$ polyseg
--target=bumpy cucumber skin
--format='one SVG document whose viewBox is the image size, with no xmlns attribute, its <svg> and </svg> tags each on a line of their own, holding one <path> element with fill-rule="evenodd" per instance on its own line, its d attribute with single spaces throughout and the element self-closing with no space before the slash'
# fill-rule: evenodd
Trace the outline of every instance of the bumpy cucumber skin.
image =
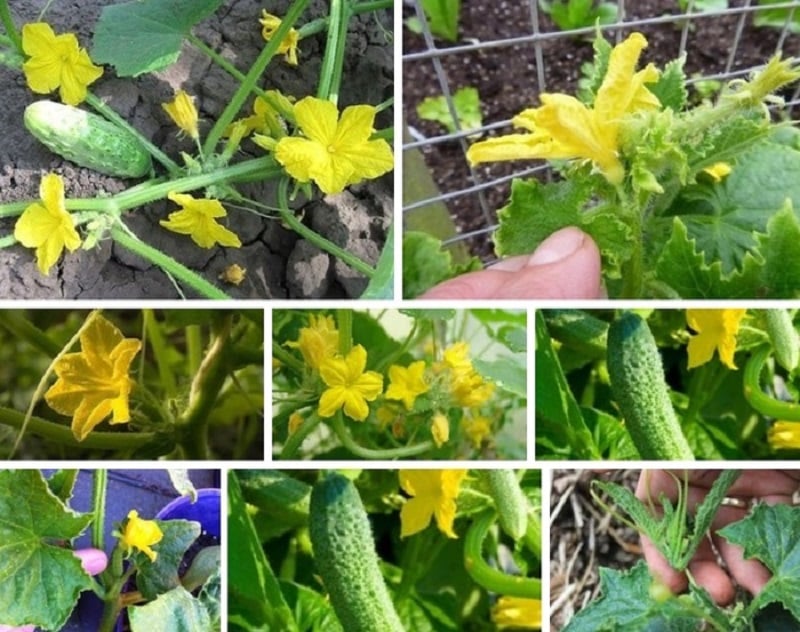
<svg viewBox="0 0 800 632">
<path fill-rule="evenodd" d="M 767 332 L 773 347 L 775 358 L 782 367 L 788 371 L 794 371 L 800 362 L 800 339 L 792 321 L 792 317 L 786 309 L 777 308 L 765 310 L 766 316 Z"/>
<path fill-rule="evenodd" d="M 486 470 L 485 474 L 497 509 L 501 528 L 514 540 L 519 540 L 525 535 L 528 519 L 528 502 L 521 489 L 513 470 Z"/>
<path fill-rule="evenodd" d="M 310 534 L 317 567 L 335 612 L 344 630 L 348 632 L 405 632 L 390 597 L 380 570 L 368 517 L 355 487 L 348 478 L 333 472 L 313 487 L 310 505 Z"/>
<path fill-rule="evenodd" d="M 46 100 L 41 100 L 33 103 L 26 108 L 24 115 L 24 126 L 41 142 L 53 152 L 81 166 L 90 168 L 101 173 L 118 177 L 138 178 L 146 175 L 152 170 L 152 162 L 149 154 L 134 135 L 99 116 L 74 107 Z"/>
<path fill-rule="evenodd" d="M 662 362 L 656 343 L 645 320 L 631 312 L 626 312 L 609 328 L 607 361 L 612 390 L 632 439 L 642 458 L 648 460 L 693 460 L 694 456 L 683 434 L 670 400 L 665 380 Z"/>
</svg>

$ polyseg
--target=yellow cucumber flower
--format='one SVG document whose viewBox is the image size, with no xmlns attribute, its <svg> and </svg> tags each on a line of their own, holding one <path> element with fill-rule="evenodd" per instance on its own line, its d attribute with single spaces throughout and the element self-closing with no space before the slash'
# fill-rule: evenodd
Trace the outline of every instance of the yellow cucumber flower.
<svg viewBox="0 0 800 632">
<path fill-rule="evenodd" d="M 150 547 L 160 542 L 163 538 L 163 533 L 155 520 L 140 519 L 136 510 L 131 510 L 128 515 L 124 528 L 120 537 L 120 541 L 124 549 L 128 551 L 135 548 L 147 555 L 151 562 L 155 562 L 157 558 L 157 552 Z"/>
<path fill-rule="evenodd" d="M 386 399 L 402 401 L 407 410 L 411 410 L 417 397 L 429 391 L 430 387 L 426 382 L 424 377 L 425 367 L 425 361 L 415 361 L 407 367 L 396 365 L 390 366 L 389 371 L 390 384 L 386 391 L 385 395 Z"/>
<path fill-rule="evenodd" d="M 293 107 L 297 124 L 305 137 L 283 137 L 275 145 L 275 158 L 287 171 L 290 175 L 300 182 L 314 181 L 325 194 L 340 193 L 346 187 L 366 179 L 376 178 L 393 169 L 393 154 L 390 145 L 383 139 L 369 140 L 372 134 L 376 108 L 366 105 L 358 105 L 345 108 L 340 119 L 336 105 L 329 101 L 306 96 Z"/>
<path fill-rule="evenodd" d="M 47 174 L 42 179 L 40 186 L 40 197 L 43 204 L 35 203 L 27 207 L 16 222 L 14 236 L 23 246 L 36 249 L 37 267 L 43 275 L 48 275 L 50 268 L 57 262 L 65 248 L 70 251 L 76 250 L 81 245 L 81 239 L 74 226 L 73 220 L 65 207 L 64 183 L 61 176 L 54 174 Z"/>
<path fill-rule="evenodd" d="M 294 66 L 298 65 L 297 53 L 298 53 L 299 34 L 296 29 L 291 28 L 280 44 L 277 50 L 277 54 L 284 54 L 287 63 Z M 269 42 L 282 23 L 281 19 L 275 15 L 269 14 L 266 10 L 262 10 L 262 18 L 258 21 L 262 26 L 262 36 L 265 41 Z"/>
<path fill-rule="evenodd" d="M 199 138 L 198 124 L 199 116 L 198 111 L 191 96 L 183 90 L 179 90 L 172 102 L 162 104 L 162 107 L 179 128 L 195 140 Z"/>
<path fill-rule="evenodd" d="M 438 413 L 434 415 L 432 422 L 431 432 L 434 442 L 438 448 L 446 443 L 449 439 L 449 422 L 447 417 L 443 413 Z"/>
<path fill-rule="evenodd" d="M 58 378 L 45 394 L 46 403 L 58 413 L 73 417 L 71 425 L 74 436 L 80 442 L 108 416 L 112 414 L 111 425 L 130 422 L 129 396 L 135 382 L 129 377 L 130 364 L 141 348 L 140 339 L 125 338 L 116 326 L 99 314 L 80 335 L 81 352 L 67 353 L 55 363 L 54 370 Z"/>
<path fill-rule="evenodd" d="M 343 409 L 344 413 L 355 421 L 364 421 L 369 413 L 368 401 L 374 401 L 383 390 L 383 376 L 375 371 L 366 371 L 367 352 L 362 345 L 356 345 L 345 358 L 338 357 L 325 359 L 320 366 L 320 375 L 323 381 L 328 387 L 321 395 L 318 411 L 321 417 L 332 417 L 339 409 Z"/>
<path fill-rule="evenodd" d="M 339 334 L 332 316 L 309 314 L 309 327 L 300 328 L 298 340 L 286 342 L 286 346 L 299 349 L 306 363 L 311 369 L 318 370 L 322 362 L 327 359 L 332 358 L 336 355 L 339 344 Z"/>
<path fill-rule="evenodd" d="M 469 344 L 463 341 L 459 341 L 446 348 L 443 354 L 443 360 L 446 367 L 452 370 L 461 371 L 471 371 L 473 368 L 469 355 Z"/>
<path fill-rule="evenodd" d="M 795 450 L 800 449 L 800 423 L 796 422 L 784 421 L 778 421 L 774 422 L 768 431 L 767 438 L 770 445 L 773 449 L 778 450 L 782 449 Z"/>
<path fill-rule="evenodd" d="M 216 218 L 227 217 L 227 212 L 218 199 L 196 199 L 190 195 L 170 192 L 167 197 L 172 201 L 181 206 L 181 210 L 170 213 L 167 220 L 161 220 L 160 225 L 174 232 L 191 236 L 192 240 L 199 246 L 205 248 L 212 248 L 216 243 L 228 247 L 241 247 L 241 242 L 236 234 L 216 222 Z"/>
<path fill-rule="evenodd" d="M 542 106 L 525 110 L 511 120 L 514 125 L 528 130 L 531 134 L 512 134 L 479 142 L 469 148 L 467 156 L 471 164 L 491 161 L 529 159 L 587 159 L 593 162 L 611 184 L 620 184 L 624 177 L 624 169 L 618 155 L 619 127 L 625 115 L 641 110 L 658 109 L 661 103 L 644 85 L 658 80 L 659 72 L 652 63 L 637 73 L 635 69 L 642 51 L 648 43 L 641 33 L 634 33 L 612 50 L 606 74 L 597 94 L 593 108 L 589 108 L 572 96 L 558 93 L 541 95 Z"/>
<path fill-rule="evenodd" d="M 401 525 L 401 539 L 423 531 L 434 517 L 440 531 L 450 538 L 458 538 L 453 529 L 456 512 L 456 499 L 459 493 L 460 486 L 467 474 L 467 470 L 399 470 L 399 479 L 401 487 L 411 498 L 404 503 L 400 513 Z"/>
<path fill-rule="evenodd" d="M 85 100 L 87 93 L 87 87 L 101 77 L 103 73 L 102 68 L 93 64 L 85 49 L 80 48 L 77 38 L 72 32 L 56 36 L 52 28 L 46 23 L 39 22 L 24 25 L 22 31 L 22 43 L 24 52 L 30 58 L 22 65 L 29 88 L 35 93 L 46 94 L 58 89 L 61 100 L 68 105 L 77 105 Z"/>
<path fill-rule="evenodd" d="M 688 368 L 691 369 L 709 362 L 712 358 L 715 350 L 719 352 L 720 361 L 729 368 L 735 370 L 734 355 L 736 348 L 736 337 L 742 319 L 746 313 L 746 309 L 687 309 L 686 313 L 688 325 L 697 333 L 690 338 L 687 349 L 688 357 Z"/>
<path fill-rule="evenodd" d="M 491 422 L 487 417 L 479 415 L 473 418 L 466 417 L 462 419 L 461 425 L 464 432 L 473 444 L 474 449 L 479 449 L 486 438 L 492 434 Z"/>
<path fill-rule="evenodd" d="M 492 620 L 499 628 L 511 627 L 515 629 L 522 629 L 537 630 L 541 628 L 541 600 L 536 599 L 517 597 L 501 596 L 492 608 L 491 613 Z"/>
<path fill-rule="evenodd" d="M 718 162 L 704 169 L 703 172 L 707 174 L 716 182 L 722 181 L 732 170 L 729 164 L 725 162 Z"/>
</svg>

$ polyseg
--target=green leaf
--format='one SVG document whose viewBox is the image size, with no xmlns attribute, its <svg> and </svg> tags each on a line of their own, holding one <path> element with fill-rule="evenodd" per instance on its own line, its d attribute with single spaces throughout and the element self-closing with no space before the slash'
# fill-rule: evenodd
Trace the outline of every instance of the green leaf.
<svg viewBox="0 0 800 632">
<path fill-rule="evenodd" d="M 681 112 L 686 104 L 687 98 L 687 91 L 685 86 L 686 78 L 684 71 L 684 65 L 686 57 L 685 54 L 679 58 L 669 62 L 664 68 L 658 80 L 655 84 L 647 84 L 647 89 L 657 97 L 661 103 L 663 107 L 672 109 L 676 112 Z"/>
<path fill-rule="evenodd" d="M 445 96 L 427 97 L 416 107 L 419 118 L 439 123 L 446 128 L 449 133 L 454 133 L 460 130 L 466 131 L 482 127 L 482 116 L 480 106 L 480 97 L 477 89 L 473 87 L 462 87 L 452 94 L 452 102 L 458 122 L 458 127 L 451 114 Z"/>
<path fill-rule="evenodd" d="M 421 595 L 415 592 L 407 599 L 403 600 L 397 604 L 398 614 L 405 629 L 417 632 L 455 632 L 460 629 L 456 623 L 457 609 L 454 595 L 445 593 Z"/>
<path fill-rule="evenodd" d="M 535 389 L 535 399 L 537 422 L 537 443 L 541 442 L 560 452 L 566 451 L 570 458 L 583 459 L 598 459 L 599 454 L 591 434 L 584 421 L 582 413 L 565 377 L 553 348 L 541 310 L 536 311 Z"/>
<path fill-rule="evenodd" d="M 4 624 L 14 626 L 33 624 L 45 629 L 54 630 L 61 629 L 73 608 L 80 592 L 91 588 L 92 580 L 82 569 L 79 559 L 68 549 L 54 543 L 59 542 L 67 543 L 81 534 L 91 521 L 91 515 L 77 513 L 68 508 L 52 493 L 39 470 L 1 470 L 0 475 L 0 551 L 3 560 L 0 566 L 0 610 Z"/>
<path fill-rule="evenodd" d="M 672 234 L 659 255 L 656 264 L 656 275 L 658 280 L 666 284 L 682 298 L 753 298 L 759 296 L 762 270 L 764 262 L 749 252 L 744 257 L 741 271 L 723 276 L 721 262 L 716 261 L 709 266 L 702 252 L 698 252 L 695 240 L 690 238 L 685 224 L 677 216 L 672 222 Z"/>
<path fill-rule="evenodd" d="M 612 45 L 603 37 L 602 32 L 599 31 L 593 42 L 594 57 L 592 62 L 583 64 L 581 68 L 582 77 L 579 81 L 579 88 L 577 94 L 578 98 L 584 103 L 589 106 L 593 105 L 598 91 L 607 72 L 610 55 L 613 49 Z"/>
<path fill-rule="evenodd" d="M 251 519 L 235 473 L 229 471 L 228 558 L 229 580 L 228 586 L 229 618 L 237 617 L 241 622 L 245 621 L 255 629 L 273 629 L 294 632 L 298 630 L 293 615 L 286 602 L 277 579 L 273 573 L 257 535 Z"/>
<path fill-rule="evenodd" d="M 793 12 L 792 18 L 788 23 L 787 30 L 792 33 L 800 33 L 800 12 L 795 9 L 787 8 L 777 9 L 759 10 L 754 13 L 753 22 L 756 27 L 768 27 L 782 30 L 786 25 L 791 13 Z M 758 5 L 765 6 L 782 3 L 786 0 L 759 0 Z"/>
<path fill-rule="evenodd" d="M 431 32 L 435 35 L 453 42 L 458 39 L 458 29 L 459 15 L 461 0 L 422 0 L 422 7 L 428 19 Z"/>
<path fill-rule="evenodd" d="M 329 602 L 324 596 L 305 586 L 287 581 L 280 581 L 280 586 L 289 606 L 292 610 L 299 629 L 304 631 L 319 632 L 342 632 L 342 628 Z"/>
<path fill-rule="evenodd" d="M 221 586 L 220 569 L 218 565 L 216 570 L 206 582 L 203 586 L 198 598 L 200 602 L 209 614 L 212 629 L 217 630 L 220 628 L 221 614 Z"/>
<path fill-rule="evenodd" d="M 373 276 L 370 280 L 368 285 L 360 297 L 360 299 L 376 299 L 381 300 L 392 299 L 394 295 L 394 224 L 392 224 L 387 234 L 386 240 Z"/>
<path fill-rule="evenodd" d="M 651 596 L 649 590 L 652 579 L 645 562 L 641 560 L 626 573 L 605 568 L 600 568 L 600 579 L 602 596 L 577 613 L 563 630 L 565 632 L 614 632 L 620 630 L 644 630 L 664 632 L 686 632 L 698 630 L 703 620 L 700 615 L 685 611 L 678 599 L 669 599 L 665 602 L 655 601 Z"/>
<path fill-rule="evenodd" d="M 134 76 L 163 69 L 175 62 L 180 54 L 182 41 L 196 24 L 212 14 L 222 5 L 224 0 L 137 0 L 127 3 L 105 6 L 96 27 L 93 42 L 92 57 L 95 62 L 114 65 L 118 76 Z"/>
<path fill-rule="evenodd" d="M 136 563 L 139 569 L 137 576 L 137 587 L 147 599 L 153 599 L 159 594 L 170 590 L 180 584 L 178 569 L 184 555 L 188 549 L 201 533 L 200 523 L 186 520 L 155 520 L 163 532 L 163 539 L 153 548 L 158 554 L 155 562 L 151 562 L 147 555 L 139 551 L 135 555 Z"/>
<path fill-rule="evenodd" d="M 451 277 L 452 258 L 450 253 L 442 248 L 442 244 L 440 240 L 424 232 L 408 231 L 403 235 L 403 297 L 407 299 L 417 297 L 435 285 Z"/>
<path fill-rule="evenodd" d="M 514 394 L 520 397 L 526 397 L 526 372 L 524 355 L 516 361 L 510 358 L 506 358 L 490 361 L 482 360 L 477 358 L 473 360 L 473 364 L 476 370 L 485 378 L 491 381 L 500 389 Z"/>
<path fill-rule="evenodd" d="M 78 470 L 73 469 L 71 470 L 59 470 L 52 475 L 47 480 L 48 487 L 53 493 L 57 497 L 66 504 L 70 499 L 72 495 L 74 486 L 78 475 Z"/>
<path fill-rule="evenodd" d="M 132 632 L 214 632 L 209 614 L 203 605 L 182 587 L 179 586 L 161 595 L 144 606 L 130 607 L 128 613 Z"/>
<path fill-rule="evenodd" d="M 193 503 L 197 501 L 197 493 L 195 488 L 189 477 L 189 472 L 185 469 L 169 469 L 168 472 L 171 482 L 173 486 L 180 496 L 186 496 L 190 498 Z"/>
<path fill-rule="evenodd" d="M 507 256 L 530 253 L 545 239 L 557 230 L 568 226 L 581 224 L 581 212 L 591 195 L 591 185 L 580 179 L 567 180 L 544 184 L 536 180 L 525 180 L 515 179 L 512 183 L 511 198 L 508 205 L 497 211 L 500 225 L 495 235 L 496 252 L 500 256 Z"/>
<path fill-rule="evenodd" d="M 719 534 L 730 542 L 743 548 L 745 558 L 757 558 L 772 572 L 772 576 L 755 599 L 756 607 L 761 608 L 772 602 L 782 603 L 796 619 L 800 621 L 800 575 L 797 570 L 800 566 L 800 508 L 781 504 L 770 506 L 758 503 L 747 517 L 720 530 Z"/>
<path fill-rule="evenodd" d="M 782 209 L 775 214 L 768 222 L 766 236 L 759 236 L 759 248 L 766 260 L 762 276 L 762 282 L 759 293 L 764 296 L 780 298 L 796 298 L 800 292 L 800 250 L 796 247 L 800 240 L 800 221 L 794 211 L 792 201 L 787 199 Z"/>
<path fill-rule="evenodd" d="M 605 412 L 590 408 L 582 407 L 581 409 L 585 422 L 592 433 L 601 457 L 610 460 L 638 460 L 640 457 L 628 431 L 618 418 Z"/>
</svg>

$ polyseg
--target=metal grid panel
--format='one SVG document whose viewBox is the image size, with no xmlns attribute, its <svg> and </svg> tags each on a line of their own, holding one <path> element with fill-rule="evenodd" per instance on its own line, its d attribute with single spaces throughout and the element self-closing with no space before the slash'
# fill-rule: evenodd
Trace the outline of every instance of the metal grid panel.
<svg viewBox="0 0 800 632">
<path fill-rule="evenodd" d="M 437 151 L 437 146 L 447 143 L 458 143 L 460 157 L 469 170 L 469 186 L 448 190 L 438 181 L 440 193 L 412 202 L 404 201 L 404 219 L 414 212 L 423 212 L 433 204 L 466 198 L 480 209 L 484 226 L 464 232 L 456 217 L 457 234 L 442 241 L 446 245 L 478 239 L 485 242 L 496 227 L 495 211 L 487 202 L 485 192 L 496 187 L 510 188 L 510 181 L 517 177 L 527 177 L 540 173 L 549 178 L 548 166 L 538 161 L 515 167 L 511 173 L 495 177 L 483 175 L 468 165 L 466 155 L 470 136 L 480 131 L 484 137 L 511 132 L 511 120 L 489 121 L 477 130 L 461 131 L 453 102 L 453 90 L 442 62 L 445 57 L 478 54 L 502 56 L 522 46 L 532 47 L 532 62 L 534 66 L 537 96 L 548 88 L 548 57 L 543 49 L 546 42 L 593 35 L 595 27 L 566 31 L 543 29 L 542 13 L 537 0 L 505 0 L 527 4 L 530 17 L 529 34 L 447 47 L 437 46 L 419 0 L 409 0 L 422 27 L 424 50 L 403 53 L 403 69 L 417 63 L 432 63 L 433 75 L 431 80 L 444 98 L 457 132 L 426 137 L 411 127 L 412 140 L 403 144 L 403 152 L 418 149 L 426 152 Z M 685 52 L 698 22 L 735 16 L 735 27 L 730 34 L 729 50 L 723 71 L 690 78 L 689 85 L 705 80 L 726 81 L 747 76 L 762 64 L 736 68 L 743 32 L 748 26 L 752 28 L 753 15 L 766 10 L 789 9 L 787 19 L 777 38 L 775 51 L 787 56 L 800 56 L 800 35 L 792 32 L 790 27 L 796 14 L 800 15 L 800 0 L 788 1 L 770 5 L 761 5 L 755 0 L 741 0 L 740 5 L 716 12 L 695 12 L 695 0 L 689 0 L 684 13 L 639 18 L 628 17 L 635 5 L 632 1 L 618 0 L 618 15 L 616 23 L 600 27 L 605 37 L 617 43 L 633 31 L 656 25 L 673 24 L 680 28 L 680 46 L 670 58 L 677 58 Z M 800 84 L 785 102 L 785 112 L 794 119 L 800 119 Z M 463 0 L 461 9 L 469 3 L 481 0 Z M 487 263 L 491 263 L 491 256 L 483 256 Z M 417 104 L 404 103 L 406 109 Z"/>
</svg>

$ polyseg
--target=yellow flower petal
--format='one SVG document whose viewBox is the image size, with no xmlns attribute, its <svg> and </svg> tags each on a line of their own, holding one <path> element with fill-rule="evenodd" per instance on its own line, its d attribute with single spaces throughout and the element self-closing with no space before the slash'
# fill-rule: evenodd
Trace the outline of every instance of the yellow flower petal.
<svg viewBox="0 0 800 632">
<path fill-rule="evenodd" d="M 688 366 L 690 370 L 711 360 L 715 350 L 719 352 L 720 361 L 729 368 L 735 370 L 734 357 L 736 346 L 736 337 L 742 319 L 746 313 L 746 309 L 688 309 L 686 313 L 688 325 L 697 333 L 690 338 L 687 349 L 689 359 Z"/>
<path fill-rule="evenodd" d="M 127 423 L 130 419 L 128 400 L 134 383 L 129 376 L 130 365 L 141 348 L 141 342 L 137 339 L 124 338 L 121 332 L 109 321 L 102 316 L 95 316 L 92 322 L 80 335 L 81 351 L 66 354 L 55 363 L 54 369 L 58 379 L 45 394 L 45 399 L 49 406 L 61 414 L 73 416 L 72 429 L 76 438 L 81 441 L 100 423 L 111 414 L 111 423 Z"/>
<path fill-rule="evenodd" d="M 332 417 L 341 407 L 346 415 L 357 421 L 363 421 L 369 414 L 368 402 L 376 399 L 383 389 L 383 376 L 374 371 L 365 371 L 367 357 L 367 353 L 363 346 L 357 344 L 345 358 L 335 357 L 324 360 L 319 366 L 320 376 L 328 388 L 322 393 L 318 410 L 320 417 Z"/>
<path fill-rule="evenodd" d="M 460 490 L 460 485 L 467 474 L 467 470 L 399 470 L 400 487 L 413 498 L 406 501 L 401 510 L 401 538 L 410 536 L 425 529 L 430 522 L 431 517 L 435 516 L 439 530 L 450 538 L 457 538 L 453 526 L 457 507 L 455 502 Z"/>
<path fill-rule="evenodd" d="M 217 244 L 228 247 L 241 247 L 241 242 L 236 234 L 216 222 L 215 218 L 227 216 L 227 212 L 219 201 L 215 199 L 196 199 L 189 195 L 170 192 L 167 197 L 172 201 L 184 207 L 170 214 L 167 220 L 161 220 L 160 225 L 176 233 L 189 235 L 196 244 L 204 248 L 210 248 Z"/>
<path fill-rule="evenodd" d="M 725 162 L 718 162 L 702 170 L 707 174 L 716 182 L 722 181 L 732 170 L 729 164 Z"/>
<path fill-rule="evenodd" d="M 432 436 L 437 447 L 440 447 L 446 443 L 449 439 L 449 422 L 446 416 L 440 413 L 433 416 L 431 431 Z"/>
<path fill-rule="evenodd" d="M 22 33 L 23 49 L 30 58 L 22 65 L 29 88 L 34 92 L 44 94 L 59 88 L 62 101 L 73 106 L 85 100 L 88 86 L 102 76 L 102 68 L 93 64 L 87 52 L 81 48 L 75 35 L 71 33 L 56 36 L 51 27 L 45 23 L 31 23 L 23 26 Z"/>
<path fill-rule="evenodd" d="M 66 210 L 64 204 L 64 187 L 62 178 L 54 173 L 44 176 L 40 185 L 40 195 L 45 205 L 36 203 L 29 205 L 15 223 L 14 237 L 24 246 L 36 249 L 37 265 L 42 274 L 47 275 L 52 266 L 56 264 L 65 248 L 72 252 L 80 246 L 81 240 L 74 226 L 72 218 Z"/>
<path fill-rule="evenodd" d="M 426 393 L 431 388 L 426 382 L 424 377 L 425 365 L 425 361 L 415 361 L 407 367 L 402 367 L 398 365 L 393 365 L 389 367 L 389 373 L 390 383 L 385 395 L 387 399 L 402 401 L 407 410 L 411 410 L 417 397 L 422 394 Z"/>
<path fill-rule="evenodd" d="M 134 548 L 138 549 L 147 555 L 151 562 L 155 562 L 157 558 L 157 552 L 150 548 L 154 545 L 159 543 L 163 538 L 163 534 L 157 522 L 153 520 L 147 520 L 139 518 L 137 510 L 130 510 L 128 517 L 120 537 L 120 541 L 124 549 L 129 551 Z"/>
<path fill-rule="evenodd" d="M 526 629 L 537 630 L 541 628 L 541 600 L 528 598 L 501 596 L 491 610 L 492 621 L 500 628 L 511 627 L 515 629 Z"/>
<path fill-rule="evenodd" d="M 192 97 L 183 90 L 179 90 L 176 94 L 172 102 L 162 104 L 162 107 L 180 129 L 194 139 L 199 138 L 198 123 L 199 115 Z"/>
<path fill-rule="evenodd" d="M 780 421 L 776 421 L 770 428 L 767 435 L 768 441 L 771 447 L 776 450 L 784 449 L 795 450 L 800 449 L 800 423 L 796 422 Z"/>
<path fill-rule="evenodd" d="M 299 182 L 315 181 L 323 192 L 329 194 L 341 192 L 345 187 L 363 180 L 379 177 L 393 168 L 393 157 L 391 147 L 382 139 L 368 140 L 373 132 L 375 107 L 363 105 L 346 107 L 339 121 L 336 106 L 328 101 L 306 96 L 293 107 L 297 123 L 306 138 L 286 137 L 279 140 L 275 147 L 275 159 Z"/>
</svg>

